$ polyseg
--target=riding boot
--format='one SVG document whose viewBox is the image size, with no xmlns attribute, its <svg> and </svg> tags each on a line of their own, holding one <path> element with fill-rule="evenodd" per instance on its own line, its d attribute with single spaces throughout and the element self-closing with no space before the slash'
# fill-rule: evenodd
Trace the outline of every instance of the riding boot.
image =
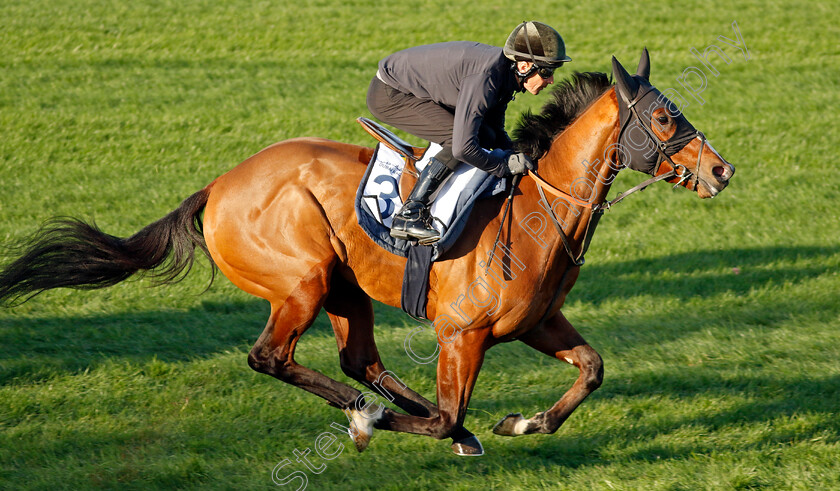
<svg viewBox="0 0 840 491">
<path fill-rule="evenodd" d="M 395 238 L 406 240 L 418 240 L 421 245 L 427 245 L 435 242 L 440 239 L 439 232 L 431 226 L 431 217 L 428 208 L 431 197 L 453 171 L 440 161 L 433 157 L 422 171 L 411 193 L 402 207 L 393 219 L 390 235 Z"/>
</svg>

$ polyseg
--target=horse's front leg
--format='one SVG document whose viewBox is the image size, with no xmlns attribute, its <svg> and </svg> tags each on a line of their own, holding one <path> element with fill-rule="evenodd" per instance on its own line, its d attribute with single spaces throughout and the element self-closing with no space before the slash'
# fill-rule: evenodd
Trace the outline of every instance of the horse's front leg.
<svg viewBox="0 0 840 491">
<path fill-rule="evenodd" d="M 603 378 L 603 363 L 600 356 L 582 337 L 560 312 L 518 339 L 535 349 L 559 360 L 567 362 L 577 367 L 580 372 L 576 381 L 557 403 L 548 410 L 537 414 L 528 420 L 520 414 L 510 414 L 500 421 L 493 429 L 494 433 L 507 436 L 514 436 L 533 433 L 554 433 L 565 421 L 584 399 L 601 385 Z"/>
</svg>

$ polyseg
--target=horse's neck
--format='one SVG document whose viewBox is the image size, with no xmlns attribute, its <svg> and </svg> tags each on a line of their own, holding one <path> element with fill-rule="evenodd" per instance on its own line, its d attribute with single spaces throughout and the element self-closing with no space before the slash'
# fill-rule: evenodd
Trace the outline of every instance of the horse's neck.
<svg viewBox="0 0 840 491">
<path fill-rule="evenodd" d="M 539 171 L 543 178 L 561 190 L 581 199 L 596 203 L 604 201 L 617 171 L 609 165 L 613 148 L 618 136 L 618 107 L 614 90 L 610 89 L 598 99 L 559 135 L 555 139 L 546 155 L 540 160 Z"/>
</svg>

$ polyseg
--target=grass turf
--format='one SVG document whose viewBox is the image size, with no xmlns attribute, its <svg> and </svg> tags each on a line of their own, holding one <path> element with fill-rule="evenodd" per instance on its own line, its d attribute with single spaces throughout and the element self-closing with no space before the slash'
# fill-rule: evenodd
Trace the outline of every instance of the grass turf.
<svg viewBox="0 0 840 491">
<path fill-rule="evenodd" d="M 548 408 L 574 379 L 575 371 L 514 342 L 489 351 L 466 421 L 489 452 L 480 459 L 456 458 L 443 441 L 377 431 L 369 449 L 359 456 L 344 439 L 341 454 L 329 461 L 309 454 L 316 473 L 294 459 L 344 416 L 312 395 L 250 371 L 244 356 L 265 322 L 268 308 L 220 279 L 204 294 L 209 268 L 200 267 L 182 284 L 158 289 L 141 279 L 96 292 L 54 291 L 0 315 L 0 489 L 276 488 L 271 471 L 286 458 L 292 462 L 274 477 L 304 471 L 311 489 L 839 489 L 837 404 L 840 381 L 837 194 L 840 183 L 831 160 L 838 137 L 838 8 L 832 2 L 712 2 L 656 3 L 642 10 L 632 4 L 535 2 L 458 5 L 440 1 L 283 3 L 183 1 L 81 2 L 35 0 L 0 3 L 0 242 L 24 237 L 53 214 L 93 218 L 107 232 L 126 236 L 174 208 L 181 200 L 260 148 L 286 138 L 312 135 L 366 145 L 371 141 L 351 120 L 367 113 L 363 98 L 378 59 L 394 50 L 423 43 L 464 38 L 498 45 L 518 21 L 531 17 L 558 27 L 566 40 L 572 69 L 607 71 L 611 53 L 632 69 L 643 45 L 651 49 L 653 83 L 682 91 L 677 79 L 687 67 L 700 65 L 688 49 L 717 44 L 733 59 L 708 80 L 703 106 L 688 96 L 687 116 L 738 169 L 730 187 L 713 202 L 658 186 L 621 204 L 604 218 L 578 283 L 563 311 L 606 360 L 606 382 L 555 435 L 502 439 L 488 429 L 509 411 L 530 414 Z M 377 306 L 377 338 L 385 364 L 418 392 L 434 395 L 434 367 L 414 364 L 401 347 L 413 323 L 389 307 Z M 321 318 L 302 340 L 299 361 L 343 381 L 327 320 Z M 731 22 L 736 20 L 752 58 L 722 44 L 717 36 L 734 37 Z M 547 98 L 519 96 L 509 110 L 509 127 L 522 110 L 539 107 Z M 642 177 L 626 171 L 614 187 L 624 188 Z"/>
</svg>

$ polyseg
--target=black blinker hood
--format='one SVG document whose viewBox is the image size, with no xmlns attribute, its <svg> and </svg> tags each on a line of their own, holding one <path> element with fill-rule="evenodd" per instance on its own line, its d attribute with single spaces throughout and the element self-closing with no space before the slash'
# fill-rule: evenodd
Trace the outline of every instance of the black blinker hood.
<svg viewBox="0 0 840 491">
<path fill-rule="evenodd" d="M 619 109 L 619 118 L 621 126 L 619 137 L 620 152 L 622 163 L 631 169 L 655 176 L 663 159 L 677 153 L 699 134 L 690 122 L 679 112 L 677 106 L 649 83 L 650 65 L 649 54 L 645 47 L 636 74 L 631 76 L 613 56 L 612 61 L 613 74 Z M 659 140 L 651 128 L 658 123 L 652 120 L 652 115 L 658 108 L 666 108 L 676 124 L 676 132 L 666 141 Z"/>
</svg>

